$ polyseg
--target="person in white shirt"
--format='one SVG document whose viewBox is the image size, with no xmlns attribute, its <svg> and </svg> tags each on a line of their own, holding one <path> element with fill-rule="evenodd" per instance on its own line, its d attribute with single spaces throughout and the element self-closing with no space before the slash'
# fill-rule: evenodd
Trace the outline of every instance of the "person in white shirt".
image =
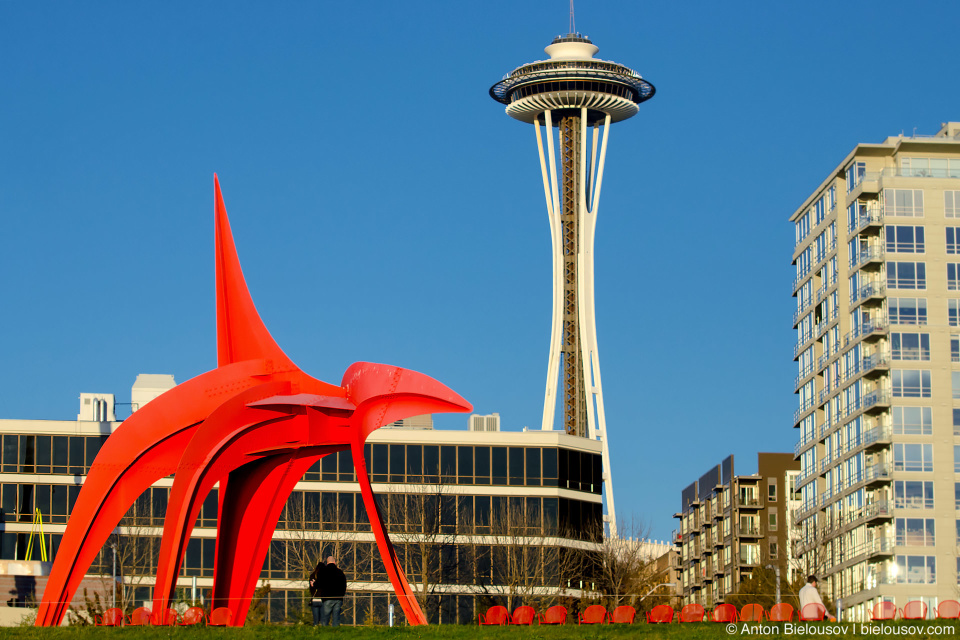
<svg viewBox="0 0 960 640">
<path fill-rule="evenodd" d="M 801 613 L 807 604 L 815 603 L 823 606 L 826 612 L 826 607 L 824 605 L 817 589 L 817 577 L 811 574 L 807 579 L 807 585 L 800 589 L 799 594 L 799 600 Z M 827 612 L 826 617 L 831 621 L 835 622 L 836 618 Z"/>
</svg>

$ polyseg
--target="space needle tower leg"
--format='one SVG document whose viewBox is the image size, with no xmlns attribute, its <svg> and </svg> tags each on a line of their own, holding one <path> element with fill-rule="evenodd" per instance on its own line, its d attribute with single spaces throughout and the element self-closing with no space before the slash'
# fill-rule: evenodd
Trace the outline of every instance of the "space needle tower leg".
<svg viewBox="0 0 960 640">
<path fill-rule="evenodd" d="M 601 443 L 604 514 L 607 535 L 617 537 L 617 528 L 612 476 L 597 343 L 594 282 L 594 239 L 610 124 L 635 116 L 639 104 L 652 97 L 656 89 L 636 72 L 624 66 L 593 58 L 598 48 L 577 32 L 556 38 L 545 50 L 551 59 L 520 66 L 491 88 L 489 95 L 506 106 L 507 114 L 518 120 L 534 124 L 551 236 L 552 254 L 552 320 L 542 425 L 543 430 L 554 430 L 557 404 L 561 404 L 563 429 L 569 435 L 597 440 Z"/>
</svg>

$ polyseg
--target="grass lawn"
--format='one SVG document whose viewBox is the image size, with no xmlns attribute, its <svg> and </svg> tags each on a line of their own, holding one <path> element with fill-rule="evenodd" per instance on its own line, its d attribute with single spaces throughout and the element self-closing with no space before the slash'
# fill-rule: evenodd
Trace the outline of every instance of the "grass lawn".
<svg viewBox="0 0 960 640">
<path fill-rule="evenodd" d="M 4 628 L 0 635 L 5 640 L 102 640 L 106 635 L 141 640 L 163 640 L 171 637 L 180 640 L 212 640 L 226 634 L 234 640 L 311 640 L 333 636 L 341 640 L 584 640 L 596 640 L 637 638 L 648 639 L 693 639 L 716 640 L 741 637 L 754 638 L 895 637 L 904 637 L 920 639 L 948 637 L 960 639 L 960 621 L 923 621 L 918 624 L 887 623 L 888 634 L 882 634 L 879 625 L 846 624 L 842 625 L 808 625 L 821 633 L 806 633 L 799 623 L 788 629 L 781 625 L 765 625 L 765 630 L 749 629 L 752 625 L 739 623 L 734 633 L 728 633 L 724 624 L 651 625 L 639 624 L 624 626 L 588 626 L 567 625 L 560 627 L 485 627 L 449 625 L 421 627 L 342 627 L 335 629 L 304 626 L 282 626 L 268 625 L 233 629 L 207 628 L 118 628 L 68 627 L 51 629 L 35 628 Z M 866 633 L 870 627 L 876 632 Z M 953 626 L 953 632 L 944 629 Z"/>
</svg>

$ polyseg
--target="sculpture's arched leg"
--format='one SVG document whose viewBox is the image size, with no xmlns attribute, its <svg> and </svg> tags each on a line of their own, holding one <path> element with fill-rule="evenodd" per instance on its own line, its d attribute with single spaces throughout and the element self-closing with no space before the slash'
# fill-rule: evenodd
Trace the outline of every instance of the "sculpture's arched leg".
<svg viewBox="0 0 960 640">
<path fill-rule="evenodd" d="M 55 626 L 60 624 L 80 582 L 111 533 L 138 497 L 156 481 L 174 472 L 184 449 L 196 426 L 222 402 L 224 390 L 238 391 L 264 383 L 258 376 L 274 372 L 272 362 L 248 361 L 231 365 L 197 376 L 155 399 L 124 421 L 102 446 L 84 482 L 58 549 L 37 615 L 36 626 Z"/>
<path fill-rule="evenodd" d="M 237 492 L 245 494 L 241 514 L 218 523 L 219 548 L 226 549 L 218 557 L 218 565 L 237 567 L 244 558 L 252 558 L 263 549 L 249 576 L 238 583 L 232 578 L 217 592 L 228 599 L 234 614 L 234 624 L 240 625 L 243 619 L 234 605 L 241 601 L 247 607 L 280 513 L 294 486 L 312 462 L 294 462 L 292 469 L 283 469 L 288 460 L 317 456 L 347 447 L 345 440 L 349 433 L 344 416 L 343 399 L 309 394 L 282 396 L 292 385 L 283 381 L 264 384 L 231 398 L 209 416 L 198 429 L 182 455 L 170 496 L 158 564 L 154 600 L 154 610 L 166 610 L 175 587 L 184 552 L 197 515 L 204 499 L 216 481 L 224 482 L 224 496 Z M 257 460 L 263 467 L 256 483 L 248 483 L 239 473 L 229 479 L 228 473 Z M 234 558 L 234 545 L 241 547 L 239 559 Z M 227 503 L 221 503 L 221 514 L 227 508 Z"/>
<path fill-rule="evenodd" d="M 279 456 L 249 463 L 231 472 L 221 503 L 212 607 L 229 606 L 235 611 L 231 626 L 243 625 L 281 513 L 296 484 L 313 464 L 323 456 L 317 454 L 318 448 L 310 447 L 288 456 L 285 464 L 278 466 Z M 342 445 L 338 447 L 322 447 L 329 452 L 346 447 Z"/>
<path fill-rule="evenodd" d="M 59 625 L 80 582 L 95 558 L 106 545 L 109 537 L 138 497 L 156 481 L 171 472 L 179 459 L 179 453 L 189 440 L 193 431 L 192 427 L 171 436 L 156 446 L 148 449 L 137 460 L 139 467 L 130 467 L 118 473 L 102 465 L 99 474 L 92 469 L 74 507 L 67 530 L 62 539 L 38 612 L 37 625 L 52 626 Z M 109 489 L 103 486 L 113 480 Z"/>
<path fill-rule="evenodd" d="M 405 576 L 383 523 L 383 519 L 375 500 L 367 471 L 363 454 L 363 443 L 355 442 L 351 447 L 355 467 L 365 507 L 377 545 L 400 605 L 411 625 L 427 625 L 427 620 Z"/>
</svg>

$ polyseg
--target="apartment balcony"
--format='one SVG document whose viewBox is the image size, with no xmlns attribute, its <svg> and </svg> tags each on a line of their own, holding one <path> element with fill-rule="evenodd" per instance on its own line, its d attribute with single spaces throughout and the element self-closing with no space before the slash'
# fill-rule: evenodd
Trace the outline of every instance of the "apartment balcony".
<svg viewBox="0 0 960 640">
<path fill-rule="evenodd" d="M 830 280 L 824 282 L 821 286 L 816 292 L 816 304 L 823 300 L 827 293 L 837 284 L 838 280 L 838 276 L 835 272 L 829 279 Z"/>
<path fill-rule="evenodd" d="M 865 211 L 861 211 L 857 218 L 848 225 L 848 233 L 853 234 L 857 233 L 869 227 L 882 227 L 884 220 L 884 215 L 882 207 L 868 207 Z"/>
<path fill-rule="evenodd" d="M 877 538 L 867 544 L 867 556 L 871 558 L 883 556 L 894 556 L 894 541 L 890 538 Z"/>
<path fill-rule="evenodd" d="M 795 458 L 799 458 L 802 453 L 808 448 L 818 442 L 818 439 L 815 434 L 818 432 L 816 426 L 814 429 L 814 435 L 809 437 L 801 437 L 800 441 L 798 441 L 794 448 Z"/>
<path fill-rule="evenodd" d="M 814 305 L 814 302 L 811 300 L 804 306 L 795 311 L 793 315 L 793 319 L 792 328 L 795 329 L 803 316 L 810 312 Z"/>
<path fill-rule="evenodd" d="M 763 535 L 759 525 L 753 524 L 755 525 L 742 525 L 738 526 L 738 533 L 741 538 L 761 538 Z"/>
<path fill-rule="evenodd" d="M 892 439 L 892 428 L 888 425 L 879 425 L 865 432 L 862 438 L 862 445 L 866 451 L 874 450 L 891 446 Z"/>
<path fill-rule="evenodd" d="M 872 354 L 863 359 L 861 366 L 863 375 L 867 377 L 874 375 L 879 375 L 888 371 L 890 367 L 890 354 L 884 351 Z"/>
<path fill-rule="evenodd" d="M 915 178 L 919 177 L 928 178 L 960 178 L 960 171 L 956 167 L 942 168 L 909 168 L 898 167 L 894 168 L 886 168 L 882 170 L 883 177 L 910 177 Z"/>
<path fill-rule="evenodd" d="M 800 407 L 794 412 L 794 425 L 797 425 L 806 414 L 817 406 L 816 397 L 811 397 L 800 403 Z"/>
<path fill-rule="evenodd" d="M 882 299 L 886 294 L 886 284 L 878 281 L 865 282 L 856 290 L 850 292 L 850 305 L 857 306 L 871 299 Z"/>
<path fill-rule="evenodd" d="M 890 482 L 892 477 L 892 466 L 886 462 L 869 466 L 865 468 L 863 476 L 864 480 L 866 486 Z"/>
<path fill-rule="evenodd" d="M 795 394 L 802 385 L 806 383 L 808 379 L 818 371 L 812 363 L 802 370 L 795 379 Z"/>
<path fill-rule="evenodd" d="M 737 505 L 741 510 L 746 509 L 759 509 L 763 507 L 762 500 L 756 496 L 740 496 Z"/>
<path fill-rule="evenodd" d="M 799 357 L 800 353 L 806 349 L 814 338 L 816 336 L 812 331 L 811 333 L 801 336 L 797 343 L 795 344 L 793 357 L 795 361 Z"/>
<path fill-rule="evenodd" d="M 850 269 L 853 270 L 869 265 L 882 263 L 885 253 L 885 246 L 878 244 L 873 244 L 863 247 L 861 247 L 856 255 L 850 257 L 849 264 Z"/>
<path fill-rule="evenodd" d="M 893 516 L 893 511 L 892 504 L 888 501 L 884 500 L 866 505 L 863 510 L 862 520 L 867 523 L 880 524 L 883 522 L 891 520 Z"/>
<path fill-rule="evenodd" d="M 881 172 L 865 172 L 859 178 L 858 182 L 852 187 L 848 193 L 848 198 L 859 198 L 863 193 L 875 194 L 879 193 L 880 188 Z"/>
<path fill-rule="evenodd" d="M 792 294 L 795 295 L 797 291 L 802 285 L 806 280 L 810 278 L 813 272 L 809 267 L 808 269 L 799 274 L 798 275 L 793 282 L 792 290 Z"/>
<path fill-rule="evenodd" d="M 844 342 L 844 349 L 859 340 L 866 340 L 869 338 L 879 337 L 887 333 L 888 325 L 886 318 L 878 317 L 862 323 L 856 327 L 845 335 Z"/>
</svg>

